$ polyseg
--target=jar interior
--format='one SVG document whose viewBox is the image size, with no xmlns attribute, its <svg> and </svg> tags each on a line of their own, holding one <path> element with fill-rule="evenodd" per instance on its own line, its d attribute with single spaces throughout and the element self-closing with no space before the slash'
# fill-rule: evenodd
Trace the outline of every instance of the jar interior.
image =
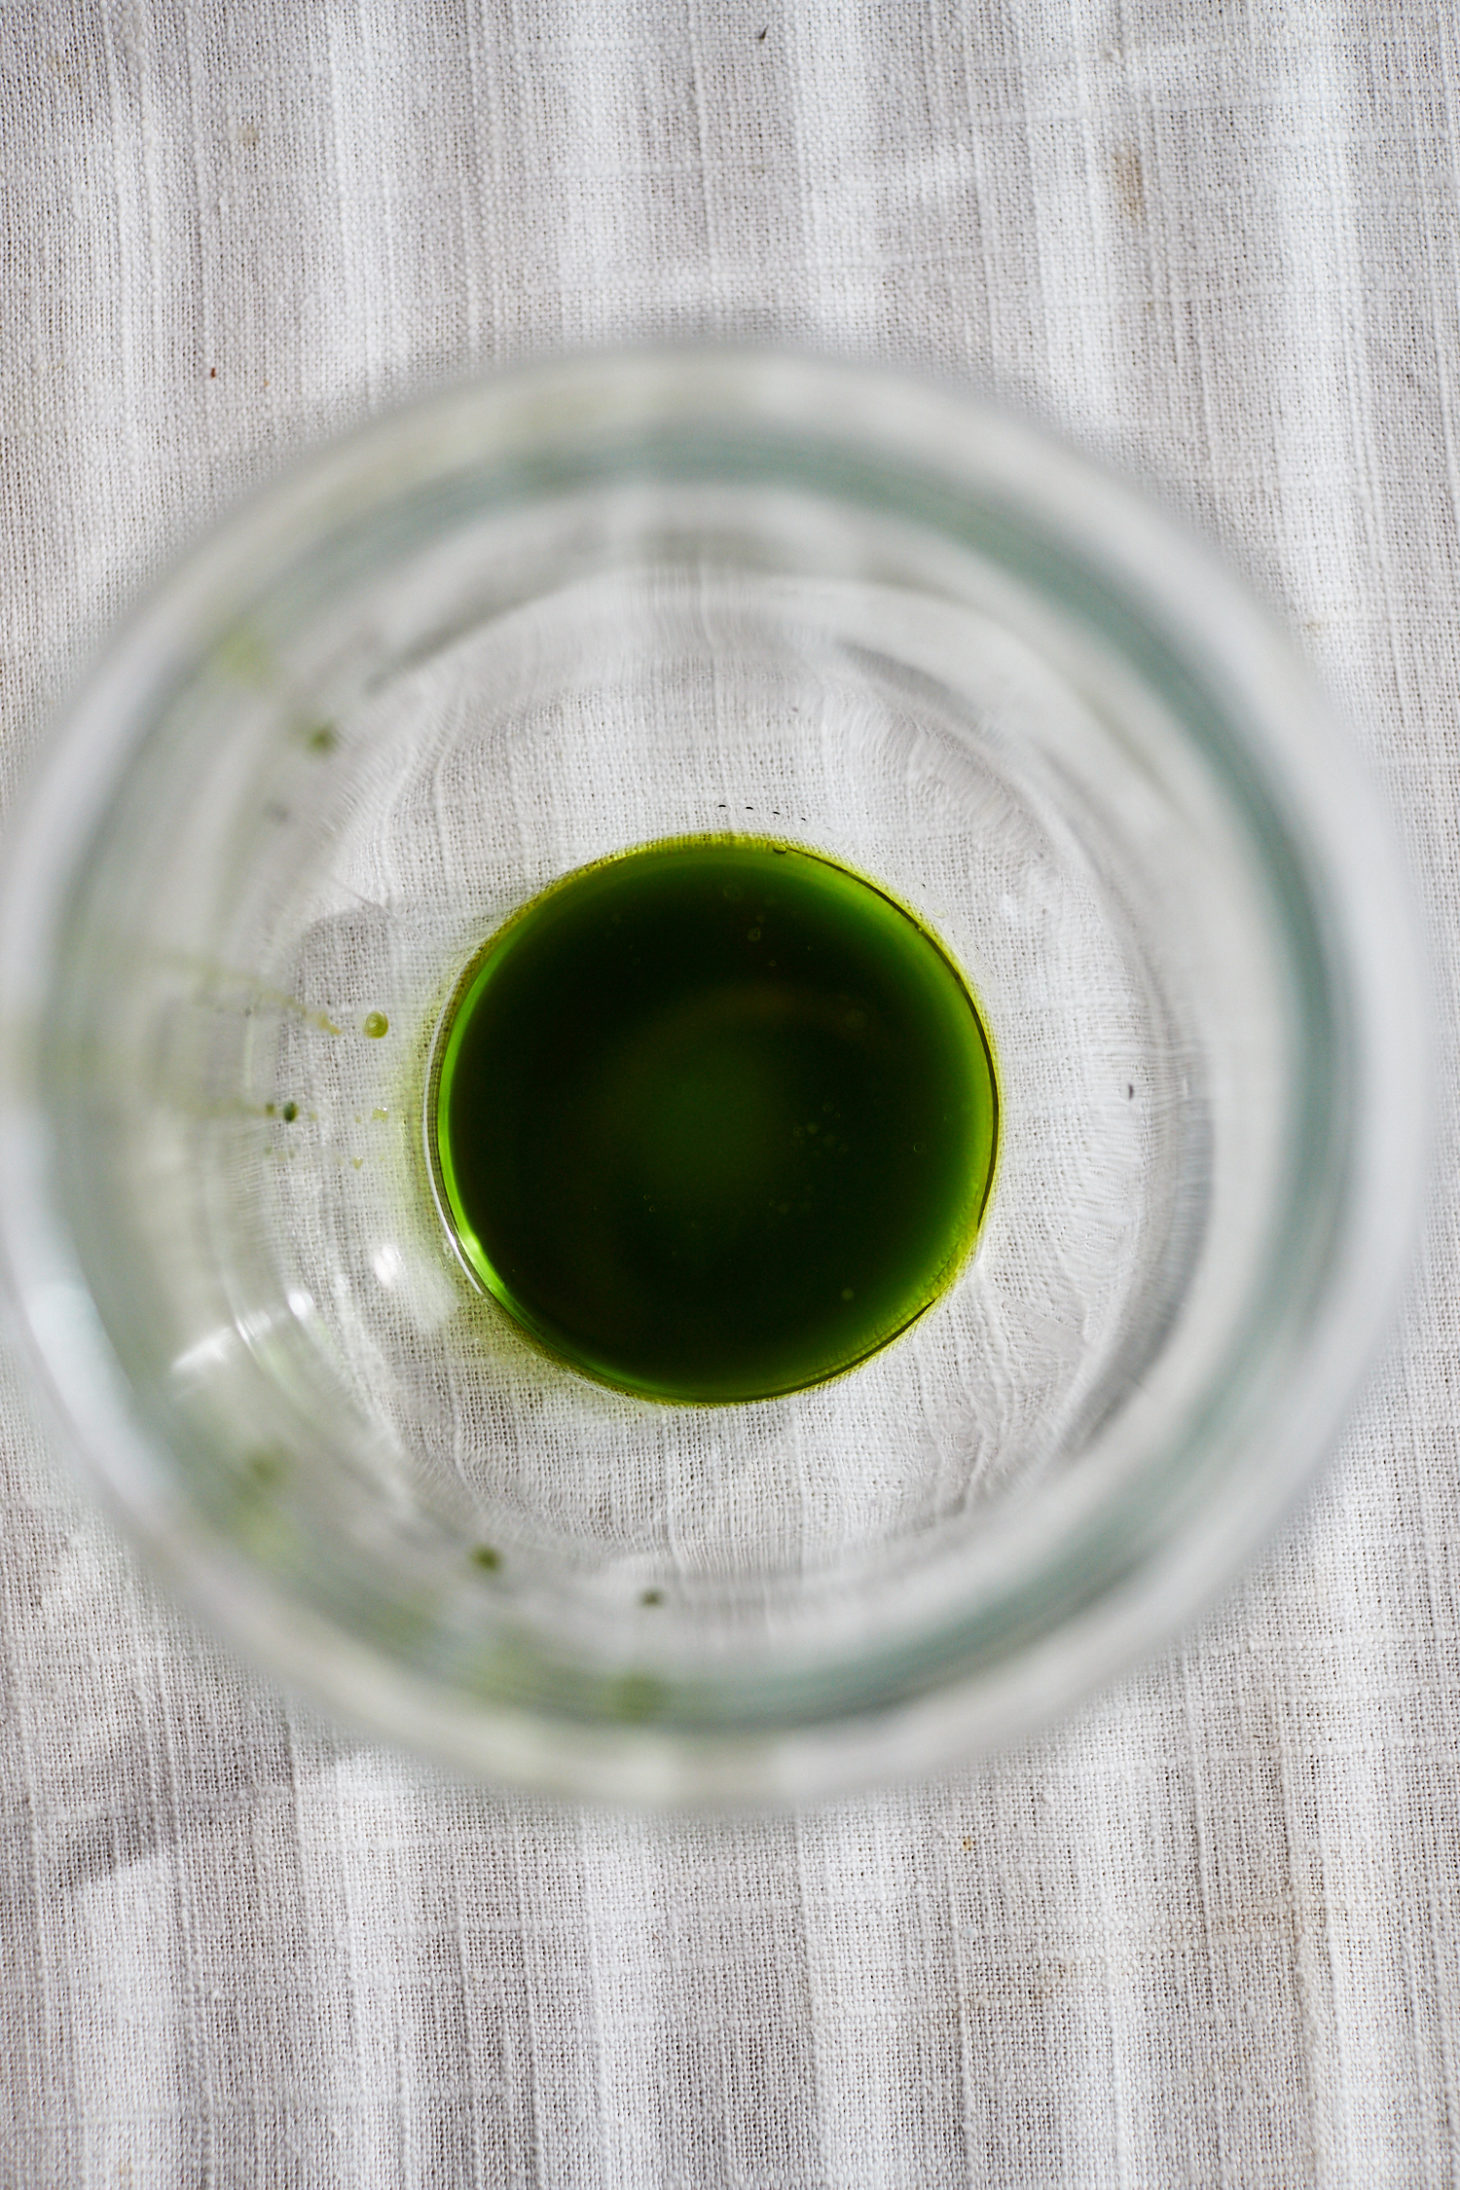
<svg viewBox="0 0 1460 2190">
<path fill-rule="evenodd" d="M 1193 1426 L 1237 1408 L 1291 1258 L 1319 1252 L 1298 1217 L 1333 1086 L 1328 1010 L 1297 854 L 1222 721 L 1222 700 L 1085 558 L 974 495 L 949 522 L 925 483 L 781 450 L 680 445 L 585 453 L 544 480 L 467 465 L 391 489 L 344 522 L 326 510 L 296 551 L 251 574 L 174 664 L 76 874 L 42 1068 L 62 1199 L 89 1290 L 179 1504 L 269 1587 L 439 1686 L 587 1721 L 754 1727 L 866 1708 L 1011 1650 L 1143 1553 L 1202 1475 Z M 806 844 L 881 882 L 944 939 L 988 1013 L 1005 1121 L 998 1173 L 978 1249 L 949 1292 L 895 1344 L 842 1379 L 774 1401 L 730 1407 L 663 1407 L 589 1383 L 533 1349 L 460 1269 L 430 1193 L 424 1123 L 428 1055 L 443 1005 L 481 942 L 524 901 L 575 866 L 663 837 L 732 829 Z"/>
</svg>

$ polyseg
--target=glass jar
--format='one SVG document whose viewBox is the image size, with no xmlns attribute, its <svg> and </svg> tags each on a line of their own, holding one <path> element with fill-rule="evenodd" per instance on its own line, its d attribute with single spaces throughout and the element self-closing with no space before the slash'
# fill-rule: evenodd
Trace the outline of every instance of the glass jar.
<svg viewBox="0 0 1460 2190">
<path fill-rule="evenodd" d="M 1411 918 L 1375 804 L 1289 648 L 1238 586 L 1139 497 L 1021 422 L 948 390 L 802 359 L 705 351 L 555 362 L 440 396 L 320 453 L 201 543 L 123 629 L 58 730 L 12 840 L 0 916 L 0 1007 L 6 1040 L 0 1241 L 34 1350 L 92 1474 L 163 1573 L 258 1661 L 370 1730 L 466 1771 L 581 1796 L 668 1802 L 788 1800 L 942 1765 L 1045 1719 L 1206 1602 L 1308 1480 L 1382 1328 L 1412 1238 L 1423 1142 L 1422 997 Z M 597 1387 L 534 1350 L 462 1272 L 431 1195 L 423 1109 L 441 1009 L 482 940 L 531 894 L 583 862 L 660 837 L 730 829 L 808 844 L 881 881 L 944 939 L 986 1007 L 999 1058 L 1005 1136 L 979 1250 L 945 1297 L 895 1345 L 841 1380 L 764 1404 L 672 1408 Z"/>
</svg>

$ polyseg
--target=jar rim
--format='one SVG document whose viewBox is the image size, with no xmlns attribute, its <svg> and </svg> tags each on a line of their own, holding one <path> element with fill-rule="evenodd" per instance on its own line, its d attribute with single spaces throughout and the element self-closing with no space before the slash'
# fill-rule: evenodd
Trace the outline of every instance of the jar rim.
<svg viewBox="0 0 1460 2190">
<path fill-rule="evenodd" d="M 1287 641 L 1239 583 L 1170 517 L 1044 431 L 967 392 L 876 369 L 770 352 L 691 349 L 598 353 L 528 366 L 440 394 L 363 426 L 255 497 L 183 560 L 117 636 L 48 747 L 11 830 L 0 890 L 0 1014 L 13 1056 L 0 1101 L 0 1251 L 35 1359 L 92 1477 L 169 1580 L 257 1659 L 371 1729 L 458 1765 L 564 1793 L 655 1802 L 797 1798 L 940 1762 L 1042 1722 L 1190 1617 L 1269 1533 L 1309 1481 L 1388 1322 L 1416 1234 L 1428 1142 L 1427 989 L 1410 892 L 1375 797 Z M 1309 1192 L 1322 1216 L 1283 1282 L 1295 1289 L 1267 1331 L 1257 1314 L 1250 1343 L 1268 1347 L 1260 1419 L 1222 1447 L 1211 1422 L 1191 1423 L 1163 1458 L 1175 1528 L 1101 1511 L 1102 1556 L 1071 1567 L 1063 1610 L 1050 1595 L 1024 1643 L 982 1661 L 949 1633 L 925 1637 L 904 1674 L 819 1712 L 801 1707 L 731 1730 L 575 1722 L 446 1692 L 294 1600 L 224 1546 L 188 1507 L 134 1413 L 71 1241 L 57 1189 L 37 1057 L 72 878 L 114 782 L 176 670 L 246 593 L 249 579 L 324 526 L 347 528 L 383 496 L 433 491 L 483 452 L 528 495 L 544 490 L 569 438 L 653 463 L 676 434 L 705 436 L 709 419 L 729 463 L 738 442 L 769 440 L 833 469 L 844 494 L 900 476 L 935 525 L 972 496 L 1052 539 L 1221 693 L 1223 723 L 1241 725 L 1242 758 L 1301 826 L 1301 875 L 1335 1012 L 1331 1128 Z"/>
</svg>

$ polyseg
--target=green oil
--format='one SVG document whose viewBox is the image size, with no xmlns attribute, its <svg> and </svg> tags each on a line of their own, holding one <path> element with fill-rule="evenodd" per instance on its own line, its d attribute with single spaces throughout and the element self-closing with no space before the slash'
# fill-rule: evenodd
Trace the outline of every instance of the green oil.
<svg viewBox="0 0 1460 2190">
<path fill-rule="evenodd" d="M 976 1239 L 997 1156 L 998 1101 L 991 1045 L 973 995 L 945 949 L 907 910 L 869 880 L 817 853 L 763 839 L 709 835 L 652 843 L 569 874 L 524 907 L 485 945 L 459 985 L 436 1044 L 427 1124 L 441 1206 L 466 1266 L 533 1340 L 591 1378 L 663 1401 L 741 1402 L 810 1387 L 869 1357 L 921 1315 L 948 1285 Z"/>
</svg>

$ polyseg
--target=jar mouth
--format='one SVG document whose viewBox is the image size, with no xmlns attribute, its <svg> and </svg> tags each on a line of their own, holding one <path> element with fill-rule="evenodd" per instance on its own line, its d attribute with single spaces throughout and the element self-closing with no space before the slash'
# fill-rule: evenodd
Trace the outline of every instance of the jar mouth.
<svg viewBox="0 0 1460 2190">
<path fill-rule="evenodd" d="M 257 1658 L 372 1729 L 463 1767 L 569 1793 L 655 1801 L 791 1798 L 940 1764 L 1044 1720 L 1204 1604 L 1291 1505 L 1325 1449 L 1384 1327 L 1414 1240 L 1426 1144 L 1425 991 L 1408 892 L 1374 800 L 1294 655 L 1242 588 L 1141 497 L 1031 427 L 961 393 L 814 359 L 704 350 L 594 356 L 523 369 L 379 420 L 261 495 L 187 558 L 118 636 L 59 728 L 11 835 L 0 903 L 0 1013 L 12 1062 L 0 1111 L 0 1250 L 41 1370 L 93 1477 L 167 1576 Z M 1024 780 L 1024 736 L 1039 745 L 1049 844 L 1077 834 L 1068 873 L 1131 938 L 1129 998 L 1162 1090 L 1147 1127 L 1167 1167 L 1101 1374 L 1076 1359 L 1030 1484 L 987 1508 L 984 1534 L 953 1512 L 832 1559 L 811 1635 L 814 1561 L 785 1564 L 749 1648 L 744 1575 L 724 1621 L 711 1558 L 656 1640 L 606 1614 L 592 1584 L 554 1651 L 527 1597 L 511 1614 L 414 1580 L 410 1604 L 364 1538 L 328 1573 L 302 1535 L 291 1550 L 229 1481 L 227 1512 L 204 1483 L 194 1386 L 142 1369 L 171 1279 L 115 1273 L 125 1224 L 102 1238 L 99 1200 L 132 1211 L 144 1147 L 167 1194 L 186 1136 L 144 1144 L 125 1095 L 98 1101 L 98 1059 L 156 1095 L 143 1053 L 199 999 L 172 993 L 111 1052 L 84 1019 L 117 971 L 107 933 L 146 919 L 143 808 L 202 770 L 204 705 L 272 713 L 268 764 L 314 782 L 298 752 L 276 762 L 278 720 L 303 748 L 302 671 L 283 700 L 238 671 L 238 633 L 270 626 L 280 600 L 337 681 L 350 636 L 338 607 L 395 571 L 428 600 L 435 544 L 507 512 L 519 561 L 466 634 L 517 709 L 552 622 L 537 555 L 592 667 L 624 601 L 647 633 L 707 631 L 706 655 L 761 647 L 789 693 L 784 657 L 856 691 L 825 739 L 853 739 L 896 671 L 877 754 L 912 752 L 902 720 L 949 711 L 976 627 L 993 655 L 1003 611 L 1033 667 L 1009 712 L 987 675 L 940 748 L 960 757 L 976 716 L 988 783 Z M 385 667 L 351 687 L 360 720 L 464 660 L 462 623 L 376 593 Z M 1220 946 L 1232 1037 L 1190 997 L 1215 919 L 1169 901 L 1181 948 L 1162 958 L 1160 830 L 1181 827 L 1210 866 L 1190 884 L 1201 906 L 1230 886 L 1237 941 Z M 226 827 L 196 848 L 176 905 L 263 857 L 235 820 L 276 795 L 242 729 Z M 316 1397 L 293 1324 L 241 1349 Z M 1040 661 L 1058 667 L 1070 728 L 1037 714 Z M 249 1283 L 232 1271 L 218 1293 L 241 1331 Z M 217 1071 L 218 1037 L 188 1021 L 187 1043 Z M 239 1010 L 238 1058 L 252 1057 L 260 1015 Z M 1026 970 L 1028 1025 L 1057 1027 Z M 965 1370 L 948 1378 L 940 1422 L 954 1422 Z M 269 1056 L 294 1055 L 290 1002 Z M 223 1219 L 193 1213 L 187 1254 Z M 323 1281 L 300 1289 L 318 1326 Z M 983 777 L 967 811 L 991 811 Z"/>
</svg>

